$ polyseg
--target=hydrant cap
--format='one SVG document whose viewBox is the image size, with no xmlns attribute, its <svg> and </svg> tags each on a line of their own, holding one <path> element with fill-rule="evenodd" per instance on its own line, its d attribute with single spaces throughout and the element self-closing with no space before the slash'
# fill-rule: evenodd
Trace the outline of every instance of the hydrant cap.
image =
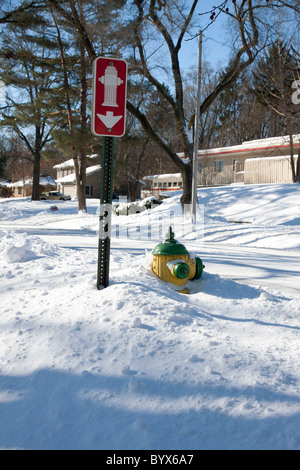
<svg viewBox="0 0 300 470">
<path fill-rule="evenodd" d="M 169 229 L 166 235 L 166 239 L 164 243 L 159 244 L 153 249 L 152 254 L 157 255 L 163 255 L 167 256 L 178 255 L 188 255 L 189 253 L 185 247 L 185 246 L 181 244 L 176 240 L 174 238 L 174 232 L 172 231 L 172 227 L 169 227 Z"/>
</svg>

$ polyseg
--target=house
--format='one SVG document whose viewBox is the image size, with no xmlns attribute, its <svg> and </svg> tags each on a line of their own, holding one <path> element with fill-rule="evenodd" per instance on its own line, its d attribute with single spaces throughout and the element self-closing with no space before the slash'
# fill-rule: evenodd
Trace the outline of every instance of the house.
<svg viewBox="0 0 300 470">
<path fill-rule="evenodd" d="M 198 185 L 202 186 L 230 184 L 243 182 L 248 184 L 271 183 L 281 183 L 292 182 L 292 175 L 290 163 L 290 140 L 289 136 L 282 136 L 243 142 L 242 144 L 233 146 L 218 148 L 207 149 L 198 151 Z M 295 165 L 297 161 L 300 144 L 300 134 L 293 136 L 293 141 Z M 183 153 L 178 155 L 183 157 Z"/>
<path fill-rule="evenodd" d="M 73 198 L 77 196 L 76 179 L 74 167 L 74 162 L 72 158 L 62 163 L 58 164 L 53 167 L 57 172 L 57 177 L 56 182 L 58 191 L 64 194 L 69 195 Z M 101 165 L 97 162 L 101 160 L 98 154 L 94 154 L 90 155 L 87 155 L 86 184 L 86 198 L 100 198 L 101 176 Z"/>
<path fill-rule="evenodd" d="M 148 197 L 152 195 L 158 197 L 166 193 L 171 194 L 170 192 L 182 189 L 182 178 L 181 173 L 171 173 L 169 174 L 159 174 L 146 176 L 143 178 L 146 182 L 146 187 L 141 192 L 142 197 Z"/>
<path fill-rule="evenodd" d="M 226 147 L 198 150 L 198 165 L 197 186 L 203 186 L 226 185 L 234 183 L 259 184 L 264 183 L 287 183 L 292 182 L 292 174 L 290 160 L 291 149 L 289 136 L 282 136 L 243 142 L 243 144 Z M 144 179 L 147 183 L 147 188 L 142 191 L 142 196 L 146 197 L 150 195 L 165 195 L 182 187 L 182 178 L 180 173 L 168 174 L 145 176 Z M 300 149 L 300 134 L 293 136 L 293 144 L 295 165 L 297 165 L 299 149 Z M 185 154 L 179 153 L 179 158 L 185 159 Z"/>
<path fill-rule="evenodd" d="M 7 187 L 10 188 L 12 197 L 28 197 L 32 195 L 32 186 L 33 182 L 32 178 L 25 177 L 24 179 L 14 182 L 7 184 Z M 56 188 L 56 182 L 53 178 L 49 176 L 42 175 L 40 176 L 39 189 L 40 193 L 50 191 Z"/>
</svg>

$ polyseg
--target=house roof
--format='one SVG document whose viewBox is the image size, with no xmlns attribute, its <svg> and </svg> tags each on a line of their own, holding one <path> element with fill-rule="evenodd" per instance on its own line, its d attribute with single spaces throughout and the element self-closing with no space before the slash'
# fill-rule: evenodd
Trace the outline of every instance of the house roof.
<svg viewBox="0 0 300 470">
<path fill-rule="evenodd" d="M 0 179 L 0 186 L 8 186 L 10 183 L 10 181 L 2 179 Z"/>
<path fill-rule="evenodd" d="M 281 136 L 279 137 L 272 137 L 268 138 L 249 141 L 245 141 L 241 144 L 232 146 L 206 149 L 202 150 L 198 150 L 198 157 L 211 156 L 215 156 L 229 154 L 244 154 L 248 152 L 258 152 L 267 151 L 272 152 L 280 149 L 283 155 L 285 154 L 289 154 L 290 144 L 290 136 Z M 297 135 L 293 135 L 293 139 L 294 145 L 299 146 L 300 142 L 300 134 L 295 134 Z M 178 153 L 179 157 L 184 157 L 184 154 Z"/>
<path fill-rule="evenodd" d="M 289 155 L 282 155 L 280 156 L 276 156 L 260 158 L 248 158 L 244 161 L 250 162 L 248 161 L 260 161 L 277 160 L 285 160 L 290 161 L 290 159 Z"/>
<path fill-rule="evenodd" d="M 73 157 L 72 159 L 66 160 L 66 161 L 61 163 L 54 166 L 52 167 L 55 169 L 68 169 L 66 168 L 73 169 L 74 167 L 74 162 Z M 87 158 L 90 159 L 94 159 L 99 158 L 99 154 L 90 154 L 92 155 L 87 155 Z"/>
<path fill-rule="evenodd" d="M 24 180 L 20 180 L 16 182 L 8 183 L 7 186 L 10 187 L 15 187 L 32 186 L 33 182 L 33 179 L 31 178 L 25 178 Z M 56 187 L 56 182 L 52 177 L 48 176 L 41 176 L 40 179 L 39 183 L 41 186 L 45 186 L 50 185 Z"/>
<path fill-rule="evenodd" d="M 55 169 L 73 168 L 74 168 L 74 163 L 73 159 L 70 159 L 66 161 L 61 163 L 54 166 L 52 167 Z"/>
<path fill-rule="evenodd" d="M 169 174 L 159 174 L 146 176 L 142 179 L 147 180 L 157 179 L 172 178 L 180 178 L 182 177 L 181 173 L 173 173 Z"/>
<path fill-rule="evenodd" d="M 75 184 L 76 182 L 76 177 L 75 173 L 72 173 L 72 174 L 59 178 L 55 181 L 58 183 L 65 184 Z M 101 165 L 97 165 L 89 167 L 86 170 L 86 175 L 88 176 L 96 172 L 101 170 Z"/>
</svg>

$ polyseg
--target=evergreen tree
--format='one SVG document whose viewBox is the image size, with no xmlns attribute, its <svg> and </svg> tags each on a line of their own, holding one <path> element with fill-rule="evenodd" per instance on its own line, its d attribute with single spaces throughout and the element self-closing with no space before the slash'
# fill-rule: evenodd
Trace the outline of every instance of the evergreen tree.
<svg viewBox="0 0 300 470">
<path fill-rule="evenodd" d="M 58 79 L 60 69 L 57 59 L 57 47 L 47 34 L 45 18 L 36 15 L 33 19 L 34 30 L 29 27 L 24 28 L 22 24 L 13 23 L 7 27 L 1 39 L 2 46 L 0 52 L 0 74 L 9 92 L 8 97 L 8 108 L 2 110 L 0 125 L 13 130 L 24 142 L 30 152 L 33 163 L 33 185 L 32 200 L 39 200 L 39 187 L 41 152 L 50 138 L 52 128 L 54 124 L 52 117 L 57 105 L 55 100 L 59 100 L 59 95 L 54 92 Z"/>
<path fill-rule="evenodd" d="M 1 141 L 0 144 L 0 177 L 5 177 L 5 170 L 7 158 L 6 149 L 5 149 L 3 141 Z"/>
<path fill-rule="evenodd" d="M 125 4 L 124 0 L 105 1 L 81 0 L 75 4 L 74 0 L 68 0 L 63 6 L 61 2 L 49 1 L 50 11 L 56 31 L 57 42 L 60 53 L 61 65 L 63 76 L 63 104 L 66 114 L 61 114 L 60 119 L 61 125 L 54 130 L 52 134 L 60 148 L 71 153 L 74 162 L 78 200 L 78 211 L 86 211 L 86 196 L 85 192 L 86 180 L 87 152 L 98 153 L 100 146 L 100 140 L 91 135 L 88 119 L 89 95 L 91 72 L 91 61 L 86 55 L 86 49 L 77 28 L 81 23 L 85 25 L 87 34 L 95 40 L 102 55 L 116 53 L 119 33 L 121 27 L 116 26 L 115 21 L 119 17 L 118 11 Z M 71 47 L 67 48 L 64 44 L 66 36 Z M 76 31 L 72 28 L 76 23 Z"/>
</svg>

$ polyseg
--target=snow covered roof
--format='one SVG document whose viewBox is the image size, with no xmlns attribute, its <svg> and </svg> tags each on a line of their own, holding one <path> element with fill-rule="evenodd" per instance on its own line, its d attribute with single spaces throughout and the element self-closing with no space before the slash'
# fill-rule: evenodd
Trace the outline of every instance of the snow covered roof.
<svg viewBox="0 0 300 470">
<path fill-rule="evenodd" d="M 142 179 L 147 180 L 157 179 L 174 178 L 182 178 L 181 173 L 172 173 L 170 174 L 159 174 L 146 176 Z"/>
<path fill-rule="evenodd" d="M 24 180 L 20 180 L 16 182 L 8 183 L 7 186 L 10 187 L 15 187 L 32 186 L 33 182 L 33 179 L 31 178 L 25 178 Z M 56 182 L 52 177 L 48 176 L 41 176 L 40 179 L 39 183 L 41 186 L 45 186 L 50 185 L 56 187 Z"/>
<path fill-rule="evenodd" d="M 62 163 L 58 164 L 52 167 L 55 169 L 72 168 L 74 168 L 74 163 L 73 159 L 70 159 Z"/>
<path fill-rule="evenodd" d="M 72 174 L 56 179 L 57 183 L 68 184 L 75 184 L 76 182 L 76 177 L 75 173 L 72 173 Z M 87 176 L 92 174 L 96 172 L 101 170 L 101 165 L 93 165 L 95 166 L 88 167 L 86 170 L 86 174 Z"/>
<path fill-rule="evenodd" d="M 288 155 L 283 155 L 279 156 L 276 156 L 260 158 L 248 158 L 244 161 L 250 162 L 248 161 L 258 161 L 275 160 L 289 160 L 290 156 Z"/>
<path fill-rule="evenodd" d="M 279 137 L 272 137 L 264 139 L 260 139 L 249 141 L 244 141 L 242 144 L 231 146 L 198 150 L 198 156 L 208 156 L 212 155 L 249 152 L 250 151 L 270 150 L 278 148 L 284 149 L 286 148 L 288 150 L 290 146 L 290 136 L 281 136 Z M 295 134 L 297 135 L 293 135 L 293 141 L 295 145 L 299 145 L 300 141 L 300 134 Z M 185 154 L 179 153 L 179 157 L 181 157 Z"/>
<path fill-rule="evenodd" d="M 55 169 L 59 169 L 74 168 L 74 161 L 73 159 L 69 159 L 64 162 L 61 163 L 54 166 L 52 167 Z M 85 156 L 89 159 L 94 159 L 99 158 L 99 154 L 92 154 Z"/>
</svg>

